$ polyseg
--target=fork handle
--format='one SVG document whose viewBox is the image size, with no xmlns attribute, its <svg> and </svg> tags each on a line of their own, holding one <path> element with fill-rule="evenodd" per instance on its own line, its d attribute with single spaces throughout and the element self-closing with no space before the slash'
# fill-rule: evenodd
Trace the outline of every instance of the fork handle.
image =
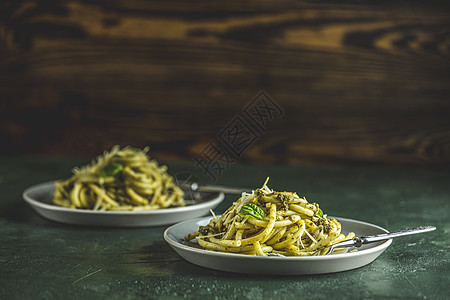
<svg viewBox="0 0 450 300">
<path fill-rule="evenodd" d="M 368 236 L 364 236 L 357 238 L 356 237 L 357 242 L 355 246 L 358 247 L 362 245 L 362 244 L 366 244 L 380 241 L 385 240 L 391 239 L 391 238 L 403 236 L 415 234 L 432 231 L 436 229 L 436 227 L 432 226 L 421 226 L 419 227 L 411 228 L 393 232 L 382 234 Z"/>
</svg>

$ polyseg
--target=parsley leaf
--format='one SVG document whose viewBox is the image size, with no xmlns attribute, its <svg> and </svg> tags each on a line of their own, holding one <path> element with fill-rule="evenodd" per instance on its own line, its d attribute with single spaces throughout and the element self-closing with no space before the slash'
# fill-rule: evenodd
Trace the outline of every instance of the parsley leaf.
<svg viewBox="0 0 450 300">
<path fill-rule="evenodd" d="M 319 217 L 323 217 L 323 211 L 319 208 L 317 212 L 317 214 Z"/>
<path fill-rule="evenodd" d="M 252 203 L 250 203 L 243 206 L 240 212 L 241 213 L 245 215 L 248 215 L 252 217 L 257 219 L 262 220 L 265 218 L 265 214 L 263 210 L 259 207 L 256 205 Z"/>
<path fill-rule="evenodd" d="M 123 169 L 123 165 L 122 165 L 118 163 L 112 163 L 105 166 L 100 170 L 99 175 L 101 177 L 109 177 L 114 176 L 120 173 Z"/>
</svg>

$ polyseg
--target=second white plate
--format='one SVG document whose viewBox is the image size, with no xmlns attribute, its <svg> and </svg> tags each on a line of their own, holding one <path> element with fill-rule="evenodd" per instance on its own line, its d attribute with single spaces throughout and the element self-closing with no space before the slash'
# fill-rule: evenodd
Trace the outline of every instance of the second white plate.
<svg viewBox="0 0 450 300">
<path fill-rule="evenodd" d="M 224 200 L 224 193 L 203 193 L 197 204 L 188 205 L 184 207 L 169 208 L 165 209 L 141 211 L 101 211 L 60 207 L 52 203 L 54 188 L 54 182 L 48 182 L 35 185 L 25 190 L 23 194 L 24 199 L 37 213 L 45 218 L 55 221 L 63 223 L 94 226 L 117 227 L 132 227 L 155 226 L 173 224 L 181 221 L 206 215 Z"/>
<path fill-rule="evenodd" d="M 362 246 L 357 252 L 344 253 L 325 256 L 296 257 L 252 256 L 240 254 L 226 253 L 212 251 L 196 248 L 185 243 L 184 236 L 189 233 L 197 231 L 199 227 L 207 224 L 212 217 L 206 217 L 186 221 L 176 224 L 168 228 L 164 233 L 164 238 L 177 253 L 186 260 L 194 264 L 204 267 L 224 271 L 253 274 L 276 275 L 297 275 L 331 273 L 349 270 L 364 266 L 375 260 L 393 241 L 389 240 Z M 387 233 L 388 231 L 378 226 L 369 223 L 343 218 L 335 217 L 342 225 L 342 232 L 345 234 L 352 232 L 359 236 Z"/>
</svg>

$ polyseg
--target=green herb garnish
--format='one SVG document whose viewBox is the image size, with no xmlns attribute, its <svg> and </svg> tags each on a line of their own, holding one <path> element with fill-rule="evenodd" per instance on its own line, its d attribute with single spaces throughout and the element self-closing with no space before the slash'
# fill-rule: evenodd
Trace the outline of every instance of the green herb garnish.
<svg viewBox="0 0 450 300">
<path fill-rule="evenodd" d="M 319 217 L 323 217 L 323 212 L 319 207 L 317 213 L 317 214 Z"/>
<path fill-rule="evenodd" d="M 248 215 L 257 219 L 262 220 L 266 217 L 265 213 L 261 208 L 256 205 L 252 203 L 250 203 L 243 206 L 240 212 L 241 213 L 245 215 Z"/>
<path fill-rule="evenodd" d="M 105 166 L 100 170 L 99 175 L 101 177 L 111 177 L 116 175 L 122 171 L 124 166 L 118 163 L 112 163 Z"/>
</svg>

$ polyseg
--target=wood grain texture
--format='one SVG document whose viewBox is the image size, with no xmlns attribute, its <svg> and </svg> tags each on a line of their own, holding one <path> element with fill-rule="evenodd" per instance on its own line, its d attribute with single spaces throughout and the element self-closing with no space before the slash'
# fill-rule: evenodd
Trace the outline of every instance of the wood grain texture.
<svg viewBox="0 0 450 300">
<path fill-rule="evenodd" d="M 7 1 L 0 4 L 0 154 L 31 153 L 58 155 L 95 155 L 115 144 L 140 146 L 149 145 L 154 155 L 161 159 L 179 158 L 188 159 L 202 150 L 263 89 L 285 112 L 283 116 L 270 122 L 265 133 L 238 158 L 244 161 L 319 164 L 328 163 L 415 166 L 450 168 L 450 25 L 450 10 L 446 2 L 376 1 L 252 1 L 246 2 L 224 1 Z"/>
</svg>

